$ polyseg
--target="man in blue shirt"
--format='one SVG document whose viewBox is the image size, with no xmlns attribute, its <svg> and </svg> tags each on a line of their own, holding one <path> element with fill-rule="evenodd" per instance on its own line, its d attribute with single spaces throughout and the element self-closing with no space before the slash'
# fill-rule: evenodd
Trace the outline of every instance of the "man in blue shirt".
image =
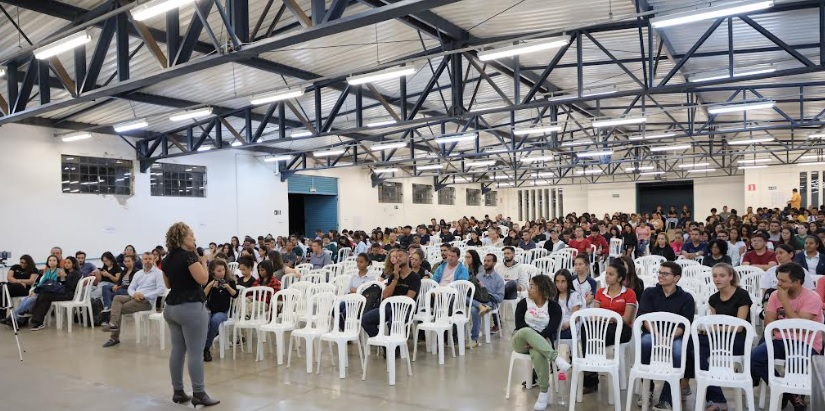
<svg viewBox="0 0 825 411">
<path fill-rule="evenodd" d="M 79 270 L 84 278 L 88 276 L 97 268 L 91 263 L 86 261 L 87 256 L 85 252 L 81 251 L 77 251 L 74 257 L 78 260 Z"/>
<path fill-rule="evenodd" d="M 331 264 L 332 262 L 331 253 L 325 253 L 322 244 L 321 240 L 314 240 L 311 244 L 312 252 L 308 253 L 307 262 L 313 265 L 313 269 L 319 269 Z"/>
<path fill-rule="evenodd" d="M 466 347 L 473 349 L 479 345 L 478 341 L 479 337 L 481 321 L 481 317 L 485 315 L 496 308 L 504 298 L 504 290 L 505 284 L 503 278 L 496 272 L 494 268 L 497 262 L 497 257 L 493 254 L 488 254 L 484 257 L 483 268 L 476 277 L 480 287 L 486 289 L 489 295 L 489 301 L 482 303 L 475 299 L 471 303 L 472 326 L 471 333 L 471 340 Z"/>
<path fill-rule="evenodd" d="M 102 346 L 106 348 L 119 344 L 120 331 L 119 327 L 122 315 L 131 314 L 152 309 L 156 299 L 164 294 L 165 288 L 162 271 L 155 267 L 154 257 L 152 253 L 147 252 L 143 254 L 143 269 L 135 274 L 128 287 L 128 295 L 116 295 L 112 304 L 111 318 L 108 324 L 103 324 L 103 330 L 111 333 L 110 339 Z"/>
<path fill-rule="evenodd" d="M 418 226 L 418 233 L 420 237 L 420 245 L 424 246 L 429 245 L 430 240 L 430 236 L 428 233 L 426 226 L 422 225 Z"/>
<path fill-rule="evenodd" d="M 695 257 L 707 255 L 708 250 L 707 243 L 701 241 L 701 231 L 697 228 L 693 228 L 690 232 L 690 241 L 685 243 L 682 248 L 681 254 L 684 258 L 693 260 Z"/>
<path fill-rule="evenodd" d="M 537 246 L 535 242 L 531 240 L 529 231 L 526 230 L 522 232 L 522 240 L 519 241 L 518 247 L 526 251 L 528 250 L 535 249 Z"/>
</svg>

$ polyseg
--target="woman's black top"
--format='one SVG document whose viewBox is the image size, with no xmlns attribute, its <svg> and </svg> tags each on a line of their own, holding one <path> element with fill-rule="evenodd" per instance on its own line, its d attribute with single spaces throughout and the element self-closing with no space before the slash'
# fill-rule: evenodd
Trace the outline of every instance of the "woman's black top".
<svg viewBox="0 0 825 411">
<path fill-rule="evenodd" d="M 228 283 L 232 289 L 236 291 L 235 296 L 229 295 L 231 294 L 217 283 L 212 288 L 207 298 L 207 307 L 212 313 L 223 312 L 228 312 L 230 307 L 231 299 L 237 297 L 237 290 L 234 282 L 230 282 Z"/>
<path fill-rule="evenodd" d="M 482 246 L 482 243 L 480 239 L 478 240 L 473 240 L 471 239 L 466 242 L 467 247 L 468 246 L 473 246 L 478 247 Z"/>
<path fill-rule="evenodd" d="M 118 275 L 116 274 L 121 274 L 122 272 L 121 268 L 117 264 L 113 264 L 112 267 L 108 267 L 104 266 L 99 269 L 102 271 L 104 271 L 111 275 L 116 276 Z M 101 281 L 115 284 L 117 283 L 111 280 L 111 279 L 107 277 L 101 276 Z"/>
<path fill-rule="evenodd" d="M 244 281 L 243 277 L 241 276 L 236 276 L 236 281 L 238 286 L 243 286 L 241 287 L 248 288 L 253 287 L 256 280 L 256 278 L 252 276 L 250 276 L 248 281 Z"/>
<path fill-rule="evenodd" d="M 38 275 L 36 268 L 32 269 L 23 269 L 21 265 L 17 264 L 11 267 L 10 269 L 12 273 L 13 278 L 17 280 L 29 280 L 32 274 Z M 26 285 L 27 290 L 30 286 Z"/>
<path fill-rule="evenodd" d="M 731 259 L 729 255 L 721 255 L 719 259 L 714 258 L 712 254 L 706 255 L 703 259 L 702 264 L 706 266 L 711 267 L 719 263 L 731 264 Z"/>
<path fill-rule="evenodd" d="M 659 247 L 657 243 L 657 245 L 651 247 L 650 250 L 651 255 L 656 255 L 664 257 L 669 261 L 675 261 L 676 257 L 675 253 L 672 247 L 668 244 L 663 247 Z"/>
<path fill-rule="evenodd" d="M 163 261 L 164 273 L 169 280 L 170 290 L 166 300 L 166 305 L 177 305 L 192 302 L 205 302 L 206 298 L 204 294 L 203 289 L 195 280 L 190 272 L 189 267 L 193 264 L 199 262 L 198 256 L 193 252 L 182 249 L 175 249 L 170 251 Z"/>
</svg>

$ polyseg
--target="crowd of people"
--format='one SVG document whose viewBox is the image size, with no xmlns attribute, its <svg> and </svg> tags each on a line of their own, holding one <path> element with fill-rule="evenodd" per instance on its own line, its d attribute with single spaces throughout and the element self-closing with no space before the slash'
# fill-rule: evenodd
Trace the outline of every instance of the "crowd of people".
<svg viewBox="0 0 825 411">
<path fill-rule="evenodd" d="M 109 251 L 102 253 L 99 266 L 89 262 L 83 250 L 65 258 L 61 247 L 53 247 L 43 267 L 37 267 L 31 255 L 23 255 L 7 274 L 10 295 L 25 298 L 2 322 L 11 326 L 11 318 L 34 331 L 41 330 L 52 302 L 71 299 L 83 278 L 93 277 L 94 296 L 100 300 L 103 329 L 111 334 L 103 347 L 119 345 L 122 315 L 155 309 L 166 294 L 166 307 L 176 306 L 167 317 L 174 340 L 191 341 L 190 334 L 203 334 L 198 356 L 212 362 L 210 349 L 241 287 L 265 286 L 279 292 L 284 274 L 300 277 L 299 263 L 321 268 L 337 262 L 340 249 L 350 248 L 357 264 L 347 287 L 352 294 L 365 282 L 379 279 L 387 284 L 382 297 L 405 296 L 416 299 L 425 278 L 444 286 L 461 279 L 473 282 L 477 296 L 471 303 L 472 326 L 467 348 L 478 347 L 481 319 L 505 300 L 522 299 L 516 304 L 513 350 L 531 355 L 540 392 L 535 409 L 547 407 L 550 363 L 563 370 L 570 366 L 557 350 L 555 338 L 571 339 L 571 315 L 582 308 L 602 308 L 616 312 L 622 319 L 621 343 L 629 341 L 635 318 L 648 312 L 672 312 L 693 321 L 696 307 L 693 297 L 678 285 L 683 269 L 673 261 L 679 258 L 699 260 L 710 268 L 718 292 L 709 298 L 709 313 L 750 320 L 751 297 L 740 285 L 735 265 L 751 265 L 766 271 L 762 283 L 765 325 L 782 318 L 804 318 L 822 323 L 825 298 L 825 281 L 815 286 L 815 277 L 825 274 L 825 208 L 749 208 L 742 214 L 724 207 L 697 221 L 686 205 L 678 215 L 674 206 L 666 213 L 661 206 L 651 213 L 615 213 L 602 216 L 572 213 L 562 218 L 540 219 L 520 224 L 502 216 L 466 217 L 450 223 L 433 219 L 427 224 L 360 231 L 317 231 L 314 237 L 284 236 L 232 237 L 228 243 L 210 243 L 206 249 L 195 248 L 190 228 L 178 228 L 175 240 L 139 255 L 130 244 L 117 257 Z M 541 247 L 553 253 L 569 247 L 579 251 L 570 270 L 533 274 L 516 257 L 517 249 L 529 250 Z M 775 340 L 754 347 L 750 370 L 755 382 L 767 379 L 772 365 L 768 364 L 766 344 L 773 344 L 776 355 L 781 358 L 784 347 Z M 665 259 L 657 271 L 658 284 L 647 289 L 637 273 L 634 257 L 657 254 Z M 174 402 L 190 401 L 174 371 L 183 364 L 183 353 L 173 351 Z M 727 411 L 727 403 L 720 389 L 711 386 L 706 395 L 708 411 Z M 369 337 L 378 334 L 380 312 L 375 308 L 363 314 L 362 327 Z M 670 391 L 666 386 L 653 410 L 671 410 Z M 198 312 L 184 305 L 202 300 L 208 312 L 202 324 Z M 784 398 L 798 411 L 806 409 L 803 396 L 789 395 Z M 693 361 L 689 361 L 682 387 L 683 397 L 691 393 L 687 381 L 693 374 Z M 440 258 L 430 262 L 423 247 L 439 244 Z M 585 394 L 597 390 L 598 376 L 585 376 Z M 707 341 L 697 347 L 689 346 L 688 356 L 698 353 L 706 362 Z M 652 341 L 648 330 L 641 343 L 644 358 L 649 358 Z M 621 239 L 621 255 L 609 255 L 611 239 Z M 687 330 L 678 329 L 673 344 L 688 344 Z M 167 275 L 170 270 L 188 270 L 192 275 L 184 280 Z M 496 253 L 480 253 L 475 247 L 501 247 L 501 261 Z M 374 277 L 368 267 L 383 263 L 381 278 Z M 201 377 L 196 392 L 203 394 L 198 401 L 207 404 Z M 814 353 L 822 353 L 821 337 L 812 346 Z M 461 240 L 468 248 L 464 251 L 450 244 Z M 494 324 L 491 333 L 500 332 L 500 324 Z M 179 254 L 186 241 L 189 253 Z M 229 263 L 237 263 L 237 271 L 231 272 Z M 187 292 L 175 292 L 175 282 Z M 603 276 L 601 289 L 594 277 Z M 202 266 L 203 273 L 193 271 L 195 266 Z M 738 353 L 744 340 L 737 338 Z"/>
</svg>

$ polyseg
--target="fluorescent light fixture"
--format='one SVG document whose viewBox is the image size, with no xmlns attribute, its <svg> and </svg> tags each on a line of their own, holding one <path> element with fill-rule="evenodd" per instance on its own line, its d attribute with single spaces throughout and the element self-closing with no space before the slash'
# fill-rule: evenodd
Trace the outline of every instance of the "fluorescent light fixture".
<svg viewBox="0 0 825 411">
<path fill-rule="evenodd" d="M 693 146 L 689 144 L 684 144 L 686 145 L 663 146 L 653 147 L 648 147 L 649 151 L 653 152 L 672 151 L 686 150 L 691 148 Z"/>
<path fill-rule="evenodd" d="M 188 120 L 198 118 L 207 117 L 211 115 L 213 110 L 210 106 L 205 108 L 185 111 L 181 113 L 174 115 L 169 118 L 172 121 L 176 122 Z"/>
<path fill-rule="evenodd" d="M 820 139 L 824 137 L 825 137 L 825 133 L 821 133 L 821 132 L 819 133 L 815 133 L 808 135 L 808 139 Z"/>
<path fill-rule="evenodd" d="M 774 68 L 767 68 L 763 69 L 739 72 L 734 72 L 733 77 L 739 77 L 771 73 L 777 70 Z M 689 82 L 702 82 L 730 78 L 729 73 L 724 75 L 711 76 L 705 77 L 695 78 L 691 78 Z"/>
<path fill-rule="evenodd" d="M 514 184 L 509 182 L 502 182 L 497 184 L 498 187 L 510 187 L 514 186 Z"/>
<path fill-rule="evenodd" d="M 765 109 L 774 107 L 775 103 L 774 101 L 766 101 L 762 102 L 758 102 L 740 104 L 726 105 L 709 108 L 708 111 L 709 114 L 720 114 L 761 109 Z"/>
<path fill-rule="evenodd" d="M 241 146 L 244 144 L 240 141 L 237 141 L 237 140 L 231 143 L 231 145 L 232 147 L 236 147 Z"/>
<path fill-rule="evenodd" d="M 825 165 L 825 161 L 821 161 L 820 162 L 816 162 L 798 163 L 795 165 L 799 166 L 808 166 L 821 165 Z"/>
<path fill-rule="evenodd" d="M 538 162 L 547 161 L 551 161 L 555 158 L 554 157 L 553 155 L 545 155 L 547 156 L 526 157 L 521 158 L 520 161 L 526 163 Z"/>
<path fill-rule="evenodd" d="M 470 167 L 482 167 L 491 166 L 495 165 L 497 161 L 495 160 L 480 160 L 482 161 L 477 161 L 465 162 L 465 166 Z"/>
<path fill-rule="evenodd" d="M 656 168 L 653 166 L 641 166 L 639 167 L 630 167 L 623 169 L 627 172 L 642 171 L 646 171 L 653 170 Z"/>
<path fill-rule="evenodd" d="M 211 146 L 202 146 L 197 149 L 198 152 L 202 152 L 211 150 L 214 148 Z"/>
<path fill-rule="evenodd" d="M 416 70 L 413 66 L 406 67 L 407 66 L 395 67 L 371 73 L 347 77 L 348 84 L 353 85 L 361 85 L 369 83 L 393 79 L 409 76 L 415 74 Z"/>
<path fill-rule="evenodd" d="M 77 133 L 68 135 L 61 137 L 62 141 L 65 142 L 71 142 L 83 140 L 88 139 L 92 137 L 92 134 L 87 132 L 80 132 L 82 133 Z"/>
<path fill-rule="evenodd" d="M 290 137 L 298 138 L 303 137 L 308 137 L 313 135 L 313 133 L 309 131 L 305 130 L 306 131 L 301 131 L 295 132 L 293 131 L 290 135 Z"/>
<path fill-rule="evenodd" d="M 612 86 L 608 86 L 602 87 L 589 89 L 582 92 L 582 97 L 589 97 L 603 95 L 613 94 L 618 92 L 618 88 L 614 85 L 610 85 Z"/>
<path fill-rule="evenodd" d="M 43 47 L 38 48 L 34 52 L 35 57 L 41 60 L 53 57 L 65 52 L 89 43 L 92 39 L 90 32 L 86 30 L 68 36 Z"/>
<path fill-rule="evenodd" d="M 367 127 L 371 128 L 387 126 L 396 124 L 398 122 L 395 120 L 385 120 L 387 121 L 372 122 L 367 124 Z"/>
<path fill-rule="evenodd" d="M 557 126 L 550 126 L 530 128 L 522 128 L 513 130 L 513 134 L 518 136 L 522 135 L 535 134 L 543 134 L 553 132 L 557 132 L 562 130 L 561 126 L 555 125 Z"/>
<path fill-rule="evenodd" d="M 276 102 L 300 97 L 304 95 L 305 90 L 301 89 L 295 90 L 288 90 L 258 97 L 251 100 L 251 105 L 258 105 Z"/>
<path fill-rule="evenodd" d="M 739 140 L 729 141 L 728 144 L 731 145 L 747 145 L 766 142 L 770 142 L 775 140 L 775 138 L 773 137 L 765 137 L 761 138 L 756 138 Z"/>
<path fill-rule="evenodd" d="M 491 180 L 512 180 L 513 178 L 513 176 L 503 175 L 498 175 L 493 177 L 492 176 Z"/>
<path fill-rule="evenodd" d="M 403 148 L 407 146 L 407 142 L 389 142 L 387 143 L 373 144 L 370 148 L 371 151 L 379 151 L 395 149 Z"/>
<path fill-rule="evenodd" d="M 565 147 L 571 146 L 588 145 L 595 144 L 594 140 L 590 139 L 580 139 L 578 140 L 570 141 L 562 143 L 561 146 L 567 146 Z"/>
<path fill-rule="evenodd" d="M 416 166 L 416 169 L 419 170 L 423 171 L 428 170 L 439 170 L 444 168 L 444 165 L 440 164 L 434 164 L 432 165 L 424 165 Z"/>
<path fill-rule="evenodd" d="M 141 119 L 130 122 L 118 124 L 113 127 L 115 132 L 119 133 L 129 131 L 136 130 L 148 127 L 148 122 L 144 119 Z"/>
<path fill-rule="evenodd" d="M 373 170 L 373 173 L 377 174 L 390 173 L 395 173 L 399 171 L 399 169 L 397 168 L 377 168 Z"/>
<path fill-rule="evenodd" d="M 439 137 L 435 139 L 435 143 L 442 144 L 450 143 L 467 141 L 472 140 L 477 138 L 477 133 L 466 133 L 468 134 L 454 135 L 456 136 Z"/>
<path fill-rule="evenodd" d="M 689 168 L 706 167 L 710 165 L 709 163 L 705 162 L 704 163 L 684 164 L 679 165 L 678 167 L 681 168 Z"/>
<path fill-rule="evenodd" d="M 820 159 L 820 155 L 816 155 L 804 155 L 799 158 L 799 160 L 816 160 Z"/>
<path fill-rule="evenodd" d="M 749 166 L 738 166 L 738 169 L 757 169 L 768 168 L 768 166 L 766 165 L 751 165 Z"/>
<path fill-rule="evenodd" d="M 555 173 L 551 172 L 539 172 L 537 173 L 530 174 L 532 178 L 537 178 L 554 177 L 555 175 Z"/>
<path fill-rule="evenodd" d="M 570 43 L 570 36 L 563 36 L 555 38 L 533 41 L 512 46 L 492 49 L 484 51 L 478 53 L 478 58 L 482 61 L 487 61 L 504 58 L 531 53 L 553 49 L 562 47 Z"/>
<path fill-rule="evenodd" d="M 662 175 L 667 173 L 664 171 L 652 171 L 650 172 L 643 172 L 639 174 L 642 176 L 649 176 Z"/>
<path fill-rule="evenodd" d="M 581 158 L 598 157 L 610 155 L 611 155 L 615 152 L 612 150 L 607 150 L 605 151 L 598 151 L 590 152 L 576 153 L 576 156 Z"/>
<path fill-rule="evenodd" d="M 714 168 L 706 168 L 704 169 L 691 169 L 686 171 L 689 173 L 710 172 L 713 172 L 717 170 Z"/>
<path fill-rule="evenodd" d="M 657 134 L 645 135 L 644 138 L 646 140 L 656 139 L 663 138 L 674 137 L 677 135 L 674 133 L 660 133 L 662 134 Z"/>
<path fill-rule="evenodd" d="M 762 0 L 758 1 L 747 1 L 706 8 L 702 8 L 655 18 L 650 20 L 653 28 L 661 28 L 684 24 L 734 15 L 747 13 L 772 7 L 774 3 L 772 0 Z"/>
<path fill-rule="evenodd" d="M 332 149 L 334 150 L 319 151 L 313 152 L 313 156 L 316 157 L 328 157 L 341 155 L 345 153 L 347 149 Z"/>
<path fill-rule="evenodd" d="M 273 162 L 288 161 L 292 159 L 292 155 L 276 155 L 278 156 L 273 156 L 264 158 L 265 163 L 266 162 Z"/>
<path fill-rule="evenodd" d="M 5 74 L 6 73 L 4 69 L 0 69 L 0 77 L 3 77 Z"/>
<path fill-rule="evenodd" d="M 599 169 L 593 169 L 591 170 L 582 170 L 576 171 L 576 175 L 587 175 L 602 174 L 603 172 L 603 170 Z"/>
<path fill-rule="evenodd" d="M 616 126 L 638 124 L 644 123 L 647 121 L 647 117 L 629 117 L 625 118 L 621 118 L 592 121 L 592 127 L 597 128 L 611 127 Z"/>
<path fill-rule="evenodd" d="M 454 178 L 454 182 L 469 182 L 473 181 L 469 178 L 460 176 L 455 176 Z"/>
<path fill-rule="evenodd" d="M 194 0 L 153 0 L 136 7 L 131 12 L 132 18 L 137 21 L 143 21 L 148 19 L 165 13 L 170 10 L 178 8 L 185 5 L 194 3 Z"/>
<path fill-rule="evenodd" d="M 738 160 L 737 163 L 742 164 L 748 164 L 763 163 L 767 163 L 773 161 L 770 159 L 765 158 L 763 159 L 754 159 Z"/>
</svg>

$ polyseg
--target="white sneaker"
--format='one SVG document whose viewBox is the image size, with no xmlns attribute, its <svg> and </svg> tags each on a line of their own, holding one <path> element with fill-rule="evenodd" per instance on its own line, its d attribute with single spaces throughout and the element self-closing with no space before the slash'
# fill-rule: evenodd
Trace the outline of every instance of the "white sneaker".
<svg viewBox="0 0 825 411">
<path fill-rule="evenodd" d="M 561 371 L 565 372 L 571 367 L 570 363 L 566 361 L 563 357 L 559 356 L 555 359 L 555 364 L 557 368 Z"/>
<path fill-rule="evenodd" d="M 537 400 L 534 406 L 534 410 L 539 411 L 545 410 L 547 408 L 549 401 L 549 396 L 550 396 L 549 392 L 540 392 Z"/>
</svg>

